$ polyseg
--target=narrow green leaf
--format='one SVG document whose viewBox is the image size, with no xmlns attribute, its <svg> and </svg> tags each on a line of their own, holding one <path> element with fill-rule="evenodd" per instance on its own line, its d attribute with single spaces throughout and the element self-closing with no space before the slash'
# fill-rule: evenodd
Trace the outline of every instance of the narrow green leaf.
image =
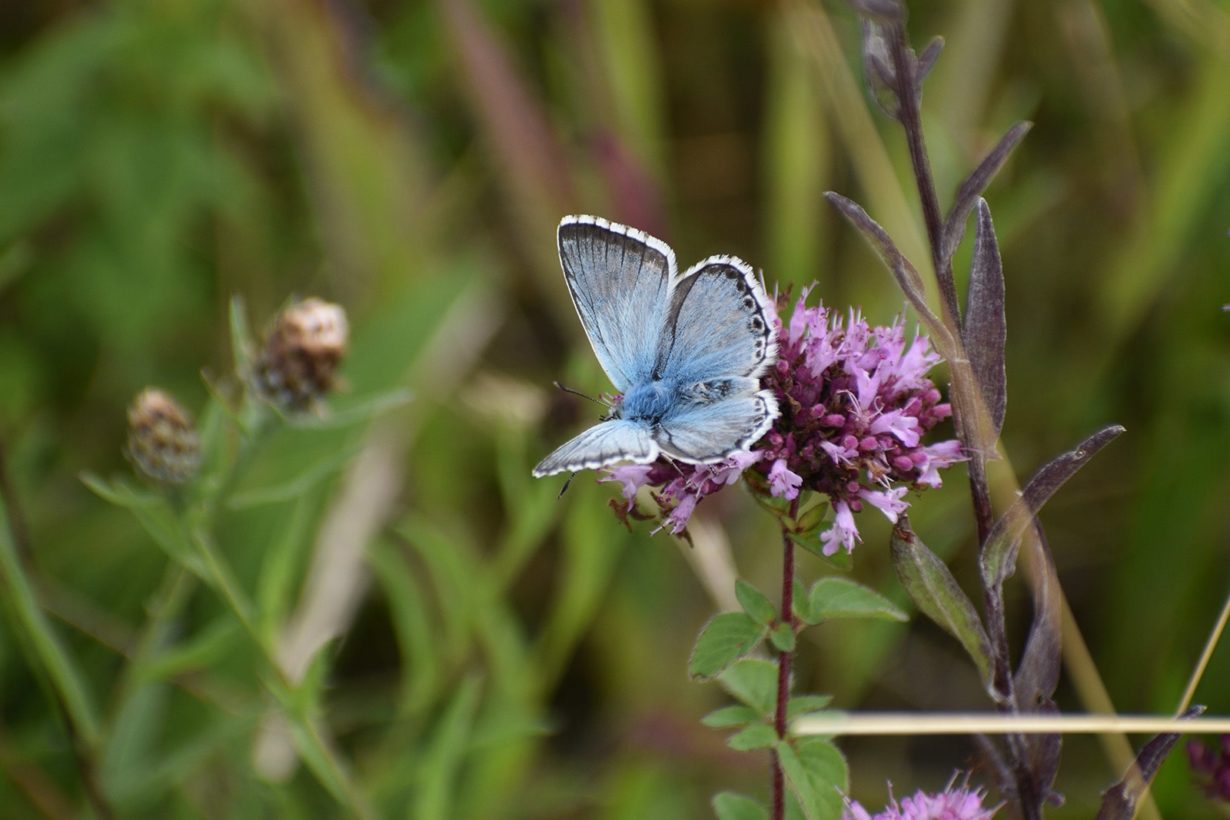
<svg viewBox="0 0 1230 820">
<path fill-rule="evenodd" d="M 798 800 L 806 818 L 810 820 L 838 820 L 842 811 L 842 794 L 848 791 L 848 767 L 843 755 L 830 741 L 822 738 L 808 737 L 777 743 L 776 750 L 788 787 Z"/>
<path fill-rule="evenodd" d="M 727 728 L 744 725 L 761 719 L 761 715 L 756 710 L 744 705 L 730 705 L 714 710 L 702 718 L 702 724 L 711 728 Z"/>
<path fill-rule="evenodd" d="M 455 780 L 464 758 L 468 739 L 479 702 L 480 688 L 478 678 L 471 677 L 464 680 L 440 720 L 429 746 L 420 761 L 418 771 L 420 783 L 412 816 L 423 819 L 451 817 L 451 804 L 456 788 Z"/>
<path fill-rule="evenodd" d="M 341 429 L 368 421 L 388 411 L 408 404 L 412 398 L 412 391 L 404 388 L 398 388 L 361 399 L 349 405 L 336 409 L 331 409 L 319 416 L 304 414 L 287 417 L 288 426 L 306 429 L 319 430 Z"/>
<path fill-rule="evenodd" d="M 784 623 L 780 623 L 770 631 L 769 636 L 772 643 L 780 652 L 790 652 L 794 651 L 796 644 L 796 635 L 791 625 Z"/>
<path fill-rule="evenodd" d="M 711 619 L 704 627 L 697 641 L 689 661 L 689 673 L 693 678 L 708 679 L 716 676 L 741 657 L 751 651 L 764 636 L 766 629 L 744 613 L 722 613 Z"/>
<path fill-rule="evenodd" d="M 801 536 L 808 536 L 817 535 L 826 518 L 829 507 L 827 502 L 821 501 L 801 512 L 794 524 L 794 532 Z"/>
<path fill-rule="evenodd" d="M 229 309 L 230 330 L 231 336 L 233 360 L 235 372 L 241 379 L 246 379 L 250 369 L 250 364 L 255 352 L 255 347 L 246 316 L 245 306 L 242 297 L 234 294 L 231 299 Z"/>
<path fill-rule="evenodd" d="M 990 643 L 975 608 L 943 562 L 920 541 L 910 529 L 907 517 L 902 516 L 892 533 L 891 548 L 893 564 L 901 583 L 920 610 L 960 642 L 974 662 L 985 685 L 991 687 L 992 668 Z"/>
<path fill-rule="evenodd" d="M 135 670 L 137 681 L 142 683 L 163 680 L 184 673 L 207 668 L 230 652 L 242 635 L 238 623 L 232 619 L 219 619 L 190 639 L 150 659 Z"/>
<path fill-rule="evenodd" d="M 788 719 L 792 720 L 798 716 L 824 710 L 832 702 L 832 695 L 795 695 L 789 699 L 787 713 Z"/>
<path fill-rule="evenodd" d="M 905 622 L 909 617 L 888 599 L 872 590 L 848 579 L 837 577 L 825 577 L 816 582 L 809 593 L 809 623 L 819 623 L 826 620 L 867 618 Z"/>
<path fill-rule="evenodd" d="M 746 613 L 757 623 L 767 626 L 773 623 L 778 617 L 778 610 L 767 597 L 746 580 L 738 579 L 735 587 L 736 597 Z"/>
<path fill-rule="evenodd" d="M 727 745 L 737 751 L 747 751 L 764 748 L 770 748 L 778 741 L 778 737 L 773 727 L 765 723 L 757 723 L 747 726 L 727 739 Z"/>
<path fill-rule="evenodd" d="M 767 809 L 758 802 L 743 795 L 731 792 L 722 792 L 715 796 L 711 802 L 718 820 L 768 820 L 769 814 Z"/>
<path fill-rule="evenodd" d="M 719 682 L 733 697 L 756 710 L 761 717 L 769 717 L 773 715 L 776 703 L 778 670 L 776 664 L 767 660 L 750 658 L 738 661 L 723 672 L 719 678 Z"/>
</svg>

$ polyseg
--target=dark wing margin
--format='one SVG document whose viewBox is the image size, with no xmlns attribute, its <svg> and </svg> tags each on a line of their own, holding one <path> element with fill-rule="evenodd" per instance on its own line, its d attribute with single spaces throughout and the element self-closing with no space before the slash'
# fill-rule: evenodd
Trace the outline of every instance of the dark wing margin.
<svg viewBox="0 0 1230 820">
<path fill-rule="evenodd" d="M 566 216 L 559 225 L 557 236 L 561 264 L 575 308 L 599 362 L 616 389 L 623 392 L 652 372 L 657 348 L 670 304 L 670 295 L 677 272 L 674 253 L 666 243 L 637 229 L 588 215 Z"/>
<path fill-rule="evenodd" d="M 777 351 L 773 307 L 751 266 L 736 257 L 712 256 L 691 267 L 678 281 L 671 294 L 670 309 L 665 321 L 665 329 L 654 367 L 655 372 L 687 383 L 732 376 L 758 378 L 776 361 Z"/>
</svg>

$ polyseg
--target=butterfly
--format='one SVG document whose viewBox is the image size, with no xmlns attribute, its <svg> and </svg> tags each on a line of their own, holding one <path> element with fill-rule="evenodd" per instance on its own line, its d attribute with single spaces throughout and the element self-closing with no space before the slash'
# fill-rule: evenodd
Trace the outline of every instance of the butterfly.
<svg viewBox="0 0 1230 820">
<path fill-rule="evenodd" d="M 566 216 L 559 225 L 557 239 L 562 269 L 577 313 L 601 366 L 620 395 L 609 415 L 547 456 L 532 470 L 535 477 L 604 467 L 620 461 L 646 465 L 662 456 L 689 464 L 717 463 L 751 446 L 767 432 L 780 412 L 772 390 L 761 389 L 760 376 L 776 361 L 777 349 L 769 300 L 750 266 L 734 256 L 710 256 L 679 275 L 674 252 L 666 243 L 639 230 L 592 216 Z"/>
</svg>

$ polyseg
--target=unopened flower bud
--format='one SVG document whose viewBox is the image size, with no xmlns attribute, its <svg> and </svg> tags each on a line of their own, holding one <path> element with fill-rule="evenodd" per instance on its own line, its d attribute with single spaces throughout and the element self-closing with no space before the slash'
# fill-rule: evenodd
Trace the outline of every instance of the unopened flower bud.
<svg viewBox="0 0 1230 820">
<path fill-rule="evenodd" d="M 310 409 L 336 386 L 338 368 L 345 353 L 348 339 L 348 325 L 345 311 L 340 307 L 314 297 L 287 307 L 279 316 L 256 362 L 253 375 L 256 388 L 263 398 L 287 412 L 302 412 Z"/>
<path fill-rule="evenodd" d="M 171 396 L 156 388 L 147 388 L 135 398 L 128 412 L 129 430 L 127 455 L 141 473 L 161 483 L 172 485 L 183 485 L 193 478 L 200 464 L 200 446 L 196 431 L 188 414 Z"/>
</svg>

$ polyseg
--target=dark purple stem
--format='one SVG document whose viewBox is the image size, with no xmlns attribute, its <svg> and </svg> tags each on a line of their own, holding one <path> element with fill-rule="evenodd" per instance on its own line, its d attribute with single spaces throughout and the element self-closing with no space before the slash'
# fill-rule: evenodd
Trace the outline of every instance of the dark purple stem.
<svg viewBox="0 0 1230 820">
<path fill-rule="evenodd" d="M 795 575 L 794 546 L 788 525 L 782 521 L 783 561 L 781 609 L 780 619 L 782 623 L 793 624 L 793 595 Z M 780 740 L 786 738 L 790 680 L 793 652 L 780 651 L 778 655 L 778 679 L 776 707 L 774 726 Z M 783 773 L 778 755 L 773 752 L 773 813 L 772 820 L 782 820 L 785 816 L 785 787 Z M 797 517 L 799 504 L 797 498 L 791 502 L 789 516 L 792 521 Z"/>
<path fill-rule="evenodd" d="M 951 262 L 944 255 L 944 221 L 927 154 L 921 120 L 919 88 L 916 78 L 916 61 L 910 49 L 904 23 L 899 22 L 891 26 L 890 46 L 899 119 L 904 130 L 928 236 L 934 271 L 941 295 L 943 322 L 950 331 L 957 349 L 958 360 L 952 362 L 953 416 L 956 431 L 969 457 L 968 467 L 971 495 L 980 546 L 984 546 L 994 523 L 984 459 L 977 433 L 976 385 L 962 344 L 960 313 Z M 987 626 L 993 647 L 994 679 L 1000 711 L 1015 712 L 1016 706 L 1003 607 L 995 589 L 986 592 Z M 1009 735 L 1007 741 L 1013 757 L 1012 765 L 1022 816 L 1028 820 L 1041 817 L 1040 803 L 1029 768 L 1026 741 L 1020 735 Z"/>
</svg>

